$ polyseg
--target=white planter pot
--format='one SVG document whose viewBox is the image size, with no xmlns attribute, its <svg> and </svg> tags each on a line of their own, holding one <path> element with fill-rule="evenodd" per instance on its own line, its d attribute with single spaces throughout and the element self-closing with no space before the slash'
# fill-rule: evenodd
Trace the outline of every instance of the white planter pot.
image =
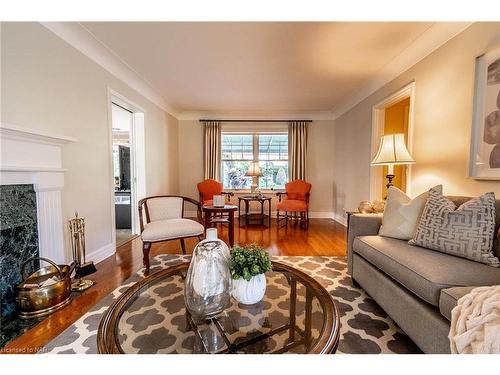
<svg viewBox="0 0 500 375">
<path fill-rule="evenodd" d="M 243 304 L 254 304 L 261 301 L 264 296 L 266 288 L 266 279 L 265 274 L 261 274 L 254 276 L 248 282 L 244 279 L 233 280 L 232 296 L 239 302 Z"/>
</svg>

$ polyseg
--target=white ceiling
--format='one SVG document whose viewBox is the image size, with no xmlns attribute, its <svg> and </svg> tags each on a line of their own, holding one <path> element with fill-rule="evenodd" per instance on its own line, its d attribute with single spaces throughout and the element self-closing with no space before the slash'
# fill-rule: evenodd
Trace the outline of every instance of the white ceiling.
<svg viewBox="0 0 500 375">
<path fill-rule="evenodd" d="M 178 113 L 209 113 L 232 115 L 269 115 L 311 113 L 322 111 L 335 112 L 349 104 L 393 62 L 416 46 L 436 25 L 432 23 L 412 23 L 382 22 L 378 23 L 332 22 L 327 23 L 297 22 L 241 23 L 119 22 L 85 23 L 80 24 L 158 93 L 169 107 Z"/>
</svg>

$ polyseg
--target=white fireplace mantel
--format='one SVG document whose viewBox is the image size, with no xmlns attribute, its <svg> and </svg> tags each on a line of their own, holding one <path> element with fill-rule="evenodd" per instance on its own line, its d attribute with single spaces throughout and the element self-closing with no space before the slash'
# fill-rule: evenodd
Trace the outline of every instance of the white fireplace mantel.
<svg viewBox="0 0 500 375">
<path fill-rule="evenodd" d="M 40 256 L 49 258 L 60 264 L 69 262 L 65 255 L 64 244 L 61 199 L 61 192 L 64 186 L 64 172 L 67 170 L 62 167 L 62 146 L 69 143 L 77 142 L 78 139 L 21 127 L 12 124 L 2 123 L 0 129 L 1 156 L 0 161 L 0 185 L 32 184 L 36 193 L 38 233 Z"/>
</svg>

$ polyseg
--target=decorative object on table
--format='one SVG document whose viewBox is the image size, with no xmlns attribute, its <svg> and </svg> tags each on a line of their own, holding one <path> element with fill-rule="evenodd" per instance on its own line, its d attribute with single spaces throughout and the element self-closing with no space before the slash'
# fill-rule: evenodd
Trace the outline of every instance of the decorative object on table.
<svg viewBox="0 0 500 375">
<path fill-rule="evenodd" d="M 379 230 L 379 235 L 386 237 L 394 238 L 408 241 L 413 238 L 421 215 L 427 200 L 429 192 L 427 191 L 412 199 L 399 189 L 393 186 L 388 189 L 386 204 L 386 208 L 382 220 L 382 224 Z M 433 188 L 442 193 L 442 185 L 438 185 Z"/>
<path fill-rule="evenodd" d="M 223 195 L 214 195 L 213 198 L 213 203 L 214 207 L 224 207 L 225 203 L 225 196 Z"/>
<path fill-rule="evenodd" d="M 475 83 L 474 104 L 469 161 L 469 176 L 476 179 L 495 180 L 500 179 L 500 47 L 476 58 L 475 73 Z"/>
<path fill-rule="evenodd" d="M 361 213 L 373 213 L 374 211 L 373 205 L 372 202 L 368 201 L 361 201 L 358 207 L 358 211 Z"/>
<path fill-rule="evenodd" d="M 372 203 L 373 213 L 383 213 L 385 209 L 386 205 L 386 202 L 383 200 L 374 200 Z"/>
<path fill-rule="evenodd" d="M 20 272 L 23 280 L 17 287 L 17 293 L 16 302 L 20 312 L 20 317 L 24 319 L 31 318 L 38 318 L 49 314 L 67 305 L 71 300 L 71 273 L 73 272 L 74 262 L 71 266 L 65 265 L 58 265 L 49 259 L 40 257 L 31 257 L 22 264 Z M 41 259 L 51 265 L 42 268 L 25 278 L 25 269 L 28 263 Z"/>
<path fill-rule="evenodd" d="M 251 190 L 253 194 L 258 187 L 258 178 L 263 175 L 262 174 L 260 167 L 257 161 L 251 161 L 249 165 L 249 167 L 246 173 L 245 172 L 245 176 L 252 177 L 252 181 Z"/>
<path fill-rule="evenodd" d="M 71 286 L 72 291 L 83 291 L 94 285 L 94 281 L 87 279 L 83 279 L 83 277 L 96 272 L 96 269 L 93 262 L 86 262 L 85 257 L 85 223 L 84 218 L 78 218 L 78 212 L 75 212 L 75 218 L 69 220 L 69 225 L 71 245 L 72 248 L 73 262 L 75 266 L 75 280 Z"/>
<path fill-rule="evenodd" d="M 200 321 L 211 318 L 221 313 L 230 303 L 231 288 L 232 286 L 230 266 L 230 259 L 228 247 L 224 242 L 217 238 L 217 230 L 213 228 L 207 230 L 207 239 L 202 241 L 195 247 L 190 265 L 186 276 L 184 294 L 186 307 L 189 312 L 195 321 Z"/>
<path fill-rule="evenodd" d="M 400 133 L 398 134 L 382 135 L 378 151 L 371 163 L 372 166 L 379 166 L 388 165 L 388 172 L 386 176 L 388 182 L 386 186 L 388 187 L 393 186 L 394 172 L 394 165 L 414 164 L 415 161 L 410 154 L 405 144 L 404 138 L 404 134 Z"/>
<path fill-rule="evenodd" d="M 415 233 L 409 244 L 427 248 L 455 256 L 487 264 L 494 267 L 500 267 L 500 262 L 493 252 L 493 246 L 495 234 L 495 195 L 491 192 L 470 200 L 457 207 L 449 198 L 445 197 L 439 189 L 433 188 L 429 191 L 429 195 L 422 213 Z"/>
<path fill-rule="evenodd" d="M 232 296 L 239 302 L 243 304 L 254 304 L 259 302 L 264 298 L 266 287 L 266 280 L 265 273 L 271 270 L 272 266 L 270 261 L 269 254 L 260 247 L 255 244 L 242 247 L 238 246 L 233 247 L 231 254 L 231 259 L 230 266 L 233 283 Z"/>
<path fill-rule="evenodd" d="M 285 184 L 285 192 L 277 192 L 278 200 L 277 207 L 277 220 L 278 228 L 281 220 L 285 220 L 285 228 L 288 224 L 289 219 L 299 220 L 301 224 L 307 229 L 309 222 L 309 199 L 312 186 L 311 184 L 303 180 L 294 180 Z M 285 214 L 281 216 L 280 212 L 285 212 Z"/>
</svg>

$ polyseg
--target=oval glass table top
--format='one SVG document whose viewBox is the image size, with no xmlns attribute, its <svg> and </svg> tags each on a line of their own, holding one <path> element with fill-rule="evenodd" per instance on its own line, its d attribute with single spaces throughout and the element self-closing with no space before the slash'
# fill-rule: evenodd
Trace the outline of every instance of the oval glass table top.
<svg viewBox="0 0 500 375">
<path fill-rule="evenodd" d="M 326 290 L 315 280 L 304 273 L 283 263 L 273 262 L 273 271 L 266 273 L 267 287 L 264 299 L 259 303 L 252 305 L 242 305 L 232 298 L 230 306 L 216 317 L 200 322 L 195 322 L 186 310 L 184 299 L 184 282 L 189 263 L 182 263 L 151 275 L 126 290 L 110 307 L 103 316 L 98 333 L 98 349 L 100 353 L 178 353 L 182 354 L 195 353 L 335 353 L 339 338 L 339 316 L 334 301 Z"/>
</svg>

